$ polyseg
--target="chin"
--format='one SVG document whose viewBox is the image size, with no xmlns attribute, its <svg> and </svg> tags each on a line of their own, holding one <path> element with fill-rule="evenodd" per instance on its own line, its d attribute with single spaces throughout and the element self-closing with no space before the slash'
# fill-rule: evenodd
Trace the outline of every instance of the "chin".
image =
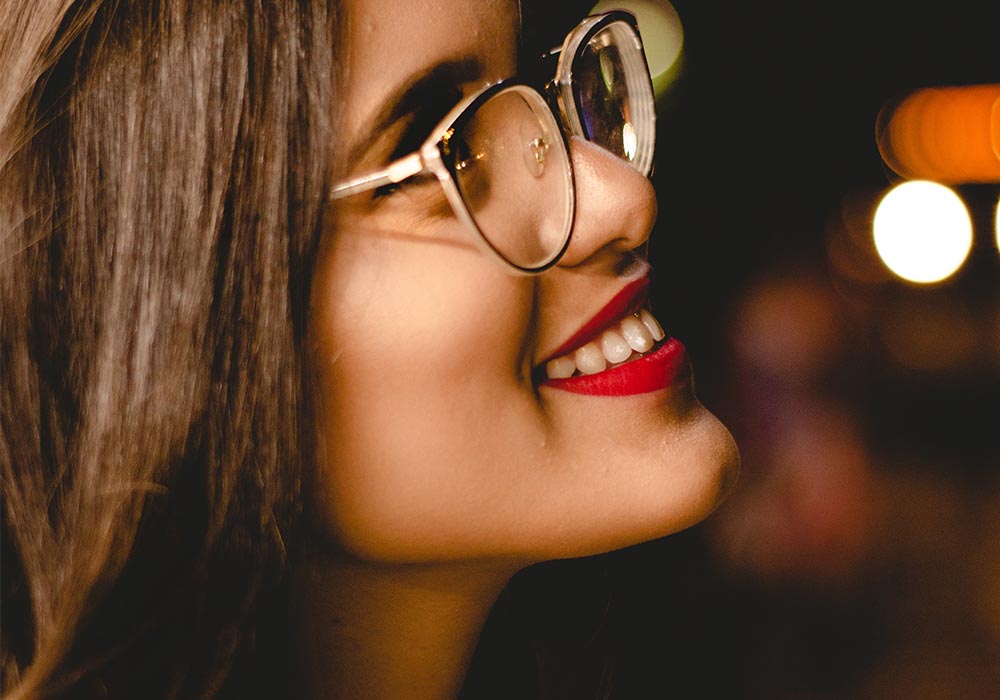
<svg viewBox="0 0 1000 700">
<path fill-rule="evenodd" d="M 690 524 L 692 525 L 706 518 L 726 499 L 735 487 L 740 472 L 740 455 L 738 447 L 731 433 L 717 417 L 699 404 L 698 417 L 698 429 L 704 436 L 706 447 L 703 473 L 705 477 L 702 483 L 704 497 L 695 501 Z"/>
<path fill-rule="evenodd" d="M 618 459 L 606 460 L 601 468 L 614 475 L 616 484 L 608 488 L 601 503 L 589 503 L 577 514 L 580 527 L 567 527 L 575 536 L 549 540 L 550 548 L 532 553 L 537 560 L 587 556 L 604 553 L 672 535 L 700 522 L 711 515 L 733 490 L 740 470 L 740 454 L 732 435 L 722 422 L 692 397 L 681 412 L 669 410 L 655 423 L 644 422 L 641 429 L 619 437 L 617 441 L 589 442 L 586 450 L 592 456 L 618 455 Z M 642 449 L 634 449 L 640 439 L 645 441 Z M 633 448 L 625 451 L 626 443 Z"/>
</svg>

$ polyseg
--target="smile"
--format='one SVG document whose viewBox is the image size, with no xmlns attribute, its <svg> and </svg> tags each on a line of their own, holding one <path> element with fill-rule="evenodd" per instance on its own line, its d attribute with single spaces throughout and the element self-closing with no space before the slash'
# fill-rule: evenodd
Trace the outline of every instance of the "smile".
<svg viewBox="0 0 1000 700">
<path fill-rule="evenodd" d="M 550 379 L 564 379 L 578 374 L 591 375 L 604 371 L 610 366 L 615 367 L 635 359 L 652 350 L 654 345 L 665 338 L 665 334 L 660 324 L 647 309 L 626 317 L 616 327 L 605 330 L 600 337 L 583 345 L 570 354 L 563 355 L 547 362 L 545 366 L 546 377 Z"/>
<path fill-rule="evenodd" d="M 685 348 L 679 341 L 666 335 L 661 325 L 645 306 L 649 284 L 648 277 L 643 277 L 626 286 L 590 321 L 557 350 L 551 357 L 536 369 L 535 374 L 540 386 L 583 394 L 609 396 L 623 396 L 660 390 L 670 386 L 687 365 Z"/>
</svg>

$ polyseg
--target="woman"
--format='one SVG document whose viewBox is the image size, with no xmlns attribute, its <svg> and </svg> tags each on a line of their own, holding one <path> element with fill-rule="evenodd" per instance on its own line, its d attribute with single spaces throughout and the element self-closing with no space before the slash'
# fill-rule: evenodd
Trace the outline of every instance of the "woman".
<svg viewBox="0 0 1000 700">
<path fill-rule="evenodd" d="M 736 453 L 728 433 L 695 399 L 682 345 L 664 335 L 645 305 L 651 270 L 640 254 L 656 215 L 650 182 L 652 117 L 627 17 L 581 28 L 543 69 L 561 80 L 567 140 L 539 93 L 508 83 L 487 87 L 517 73 L 520 21 L 518 3 L 358 1 L 285 3 L 191 2 L 167 3 L 25 2 L 8 5 L 2 58 L 11 69 L 2 91 L 2 426 L 4 521 L 4 692 L 10 697 L 455 697 L 488 608 L 511 575 L 530 562 L 602 552 L 677 531 L 710 513 L 734 478 Z M 572 118 L 572 89 L 596 97 L 610 94 Z"/>
</svg>

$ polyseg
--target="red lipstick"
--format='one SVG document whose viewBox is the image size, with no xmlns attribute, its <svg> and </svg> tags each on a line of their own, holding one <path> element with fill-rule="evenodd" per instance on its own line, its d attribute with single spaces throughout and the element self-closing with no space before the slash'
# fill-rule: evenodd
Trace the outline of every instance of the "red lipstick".
<svg viewBox="0 0 1000 700">
<path fill-rule="evenodd" d="M 689 366 L 684 345 L 678 340 L 668 337 L 661 341 L 651 352 L 635 359 L 594 374 L 573 376 L 568 378 L 544 378 L 539 382 L 541 386 L 582 394 L 604 396 L 624 396 L 650 392 L 668 388 Z M 608 328 L 641 309 L 647 300 L 649 287 L 649 276 L 644 276 L 626 285 L 589 321 L 569 339 L 553 352 L 539 368 L 544 373 L 545 363 L 554 358 L 569 354 L 599 336 Z"/>
<path fill-rule="evenodd" d="M 572 393 L 602 396 L 624 396 L 651 392 L 667 388 L 681 375 L 683 370 L 688 366 L 685 346 L 675 338 L 666 338 L 660 347 L 648 354 L 624 364 L 590 375 L 583 375 L 557 379 L 545 379 L 540 386 L 564 390 Z"/>
<path fill-rule="evenodd" d="M 562 356 L 578 348 L 597 337 L 607 328 L 620 321 L 627 316 L 638 311 L 647 300 L 649 285 L 649 277 L 643 276 L 627 285 L 618 293 L 589 321 L 569 339 L 555 350 L 546 361 Z"/>
</svg>

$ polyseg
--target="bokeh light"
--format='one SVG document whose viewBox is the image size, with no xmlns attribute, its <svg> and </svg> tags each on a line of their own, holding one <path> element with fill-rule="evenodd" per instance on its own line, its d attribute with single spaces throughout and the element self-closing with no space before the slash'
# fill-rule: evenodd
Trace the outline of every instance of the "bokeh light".
<svg viewBox="0 0 1000 700">
<path fill-rule="evenodd" d="M 883 159 L 889 167 L 906 178 L 932 180 L 944 183 L 1000 182 L 1000 84 L 977 85 L 923 88 L 908 94 L 900 102 L 884 107 L 877 122 L 878 146 Z"/>
<path fill-rule="evenodd" d="M 632 12 L 636 17 L 639 25 L 656 97 L 660 97 L 676 76 L 677 68 L 683 45 L 684 32 L 680 19 L 673 5 L 666 0 L 601 0 L 593 8 L 594 13 L 609 11 L 615 9 L 622 9 Z"/>
<path fill-rule="evenodd" d="M 961 198 L 950 188 L 935 182 L 916 180 L 901 183 L 889 191 L 878 204 L 874 218 L 874 239 L 876 248 L 885 265 L 898 276 L 910 282 L 927 284 L 945 280 L 962 267 L 971 249 L 973 237 L 971 216 Z"/>
<path fill-rule="evenodd" d="M 997 244 L 998 252 L 1000 252 L 1000 198 L 998 198 L 997 204 L 995 208 L 995 213 L 994 230 Z"/>
</svg>

